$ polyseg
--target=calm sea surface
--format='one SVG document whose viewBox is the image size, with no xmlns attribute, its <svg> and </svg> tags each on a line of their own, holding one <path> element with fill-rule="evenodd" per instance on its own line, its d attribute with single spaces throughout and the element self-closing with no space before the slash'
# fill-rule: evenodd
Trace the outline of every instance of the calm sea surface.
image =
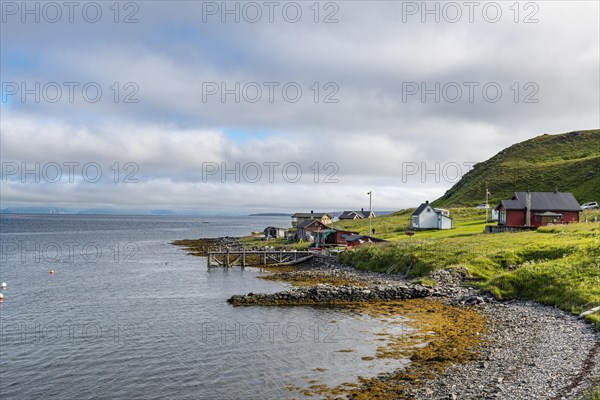
<svg viewBox="0 0 600 400">
<path fill-rule="evenodd" d="M 0 399 L 265 399 L 302 398 L 301 394 L 287 390 L 286 385 L 305 387 L 315 383 L 338 384 L 344 382 L 356 382 L 359 375 L 370 376 L 400 366 L 402 361 L 381 360 L 363 361 L 360 357 L 375 356 L 377 332 L 398 330 L 396 325 L 324 307 L 231 307 L 225 302 L 230 295 L 252 292 L 273 292 L 285 289 L 287 285 L 256 278 L 263 272 L 253 269 L 206 269 L 206 258 L 190 256 L 169 242 L 177 239 L 244 235 L 270 225 L 286 227 L 290 218 L 272 217 L 237 217 L 41 215 L 0 215 L 1 258 L 0 281 L 8 283 L 0 309 Z"/>
</svg>

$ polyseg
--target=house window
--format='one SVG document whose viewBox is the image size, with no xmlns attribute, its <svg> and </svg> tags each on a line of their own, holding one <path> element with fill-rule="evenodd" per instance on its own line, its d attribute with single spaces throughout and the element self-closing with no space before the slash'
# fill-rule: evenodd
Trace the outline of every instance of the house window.
<svg viewBox="0 0 600 400">
<path fill-rule="evenodd" d="M 430 208 L 427 208 L 427 211 L 428 213 L 432 211 L 431 210 Z"/>
<path fill-rule="evenodd" d="M 499 223 L 501 224 L 505 224 L 506 222 L 506 211 L 500 211 L 499 216 Z"/>
</svg>

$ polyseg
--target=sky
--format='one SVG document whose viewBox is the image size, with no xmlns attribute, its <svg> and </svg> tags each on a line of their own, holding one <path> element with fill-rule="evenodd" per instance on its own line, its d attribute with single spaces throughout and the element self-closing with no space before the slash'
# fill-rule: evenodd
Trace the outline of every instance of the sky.
<svg viewBox="0 0 600 400">
<path fill-rule="evenodd" d="M 509 145 L 546 133 L 600 128 L 600 6 L 598 1 L 397 2 L 389 1 L 256 1 L 231 2 L 173 1 L 24 2 L 2 1 L 0 33 L 0 154 L 2 161 L 1 208 L 36 206 L 146 210 L 159 209 L 210 212 L 302 212 L 368 208 L 371 190 L 373 210 L 394 210 L 411 207 L 441 196 L 476 163 L 484 161 Z"/>
</svg>

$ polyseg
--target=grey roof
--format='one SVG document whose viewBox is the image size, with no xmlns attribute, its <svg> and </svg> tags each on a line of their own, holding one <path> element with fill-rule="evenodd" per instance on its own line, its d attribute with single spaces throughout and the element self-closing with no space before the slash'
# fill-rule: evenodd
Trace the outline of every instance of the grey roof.
<svg viewBox="0 0 600 400">
<path fill-rule="evenodd" d="M 314 219 L 312 220 L 307 220 L 302 222 L 297 225 L 297 228 L 304 228 L 314 223 L 317 223 L 324 226 L 328 228 L 327 225 L 323 224 L 321 221 Z"/>
<path fill-rule="evenodd" d="M 536 211 L 558 210 L 561 211 L 581 211 L 579 204 L 571 192 L 531 192 L 531 210 Z M 501 202 L 504 206 L 506 210 L 526 210 L 526 205 L 528 192 L 515 192 L 512 200 L 502 200 Z"/>
<path fill-rule="evenodd" d="M 383 239 L 373 237 L 364 235 L 354 234 L 352 235 L 350 235 L 345 238 L 346 242 L 350 242 L 362 239 L 365 240 L 369 240 L 385 242 L 385 240 Z"/>
<path fill-rule="evenodd" d="M 345 211 L 337 218 L 340 219 L 354 219 L 355 214 L 357 217 L 361 218 L 367 218 L 369 214 L 368 211 Z"/>
<path fill-rule="evenodd" d="M 353 241 L 366 237 L 363 235 L 354 234 L 346 237 L 346 242 Z"/>
<path fill-rule="evenodd" d="M 509 210 L 524 209 L 524 205 L 521 205 L 521 202 L 518 200 L 501 200 L 500 204 L 504 205 L 505 209 Z"/>
<path fill-rule="evenodd" d="M 438 214 L 441 214 L 443 209 L 437 209 L 430 205 L 432 204 L 428 202 L 424 203 L 422 203 L 412 214 L 412 216 L 419 215 L 429 206 L 433 209 L 432 210 Z"/>
<path fill-rule="evenodd" d="M 431 206 L 430 205 L 427 201 L 426 203 L 422 203 L 412 214 L 414 216 L 416 215 L 420 215 L 427 206 Z"/>
<path fill-rule="evenodd" d="M 303 218 L 319 218 L 319 219 L 326 215 L 329 216 L 327 213 L 296 213 L 292 215 L 292 217 Z"/>
</svg>

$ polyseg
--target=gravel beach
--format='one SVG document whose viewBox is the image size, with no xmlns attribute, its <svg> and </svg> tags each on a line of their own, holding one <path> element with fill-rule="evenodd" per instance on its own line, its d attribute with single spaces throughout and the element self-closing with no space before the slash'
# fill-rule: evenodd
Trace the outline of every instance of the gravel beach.
<svg viewBox="0 0 600 400">
<path fill-rule="evenodd" d="M 595 384 L 600 376 L 600 334 L 593 325 L 555 308 L 528 301 L 519 300 L 500 302 L 489 295 L 479 293 L 476 289 L 464 286 L 464 281 L 468 279 L 466 270 L 436 271 L 430 276 L 438 284 L 428 289 L 430 296 L 451 304 L 473 307 L 489 318 L 490 324 L 480 347 L 478 359 L 467 363 L 451 365 L 433 379 L 424 381 L 414 389 L 409 398 L 430 400 L 437 399 L 578 399 Z M 305 269 L 285 274 L 299 274 L 316 279 L 323 274 L 354 281 L 353 286 L 377 288 L 414 287 L 400 276 L 359 271 L 327 260 L 317 260 Z M 340 292 L 335 286 L 320 285 L 321 292 Z M 383 374 L 380 379 L 389 379 Z M 421 285 L 415 285 L 420 291 Z"/>
</svg>

